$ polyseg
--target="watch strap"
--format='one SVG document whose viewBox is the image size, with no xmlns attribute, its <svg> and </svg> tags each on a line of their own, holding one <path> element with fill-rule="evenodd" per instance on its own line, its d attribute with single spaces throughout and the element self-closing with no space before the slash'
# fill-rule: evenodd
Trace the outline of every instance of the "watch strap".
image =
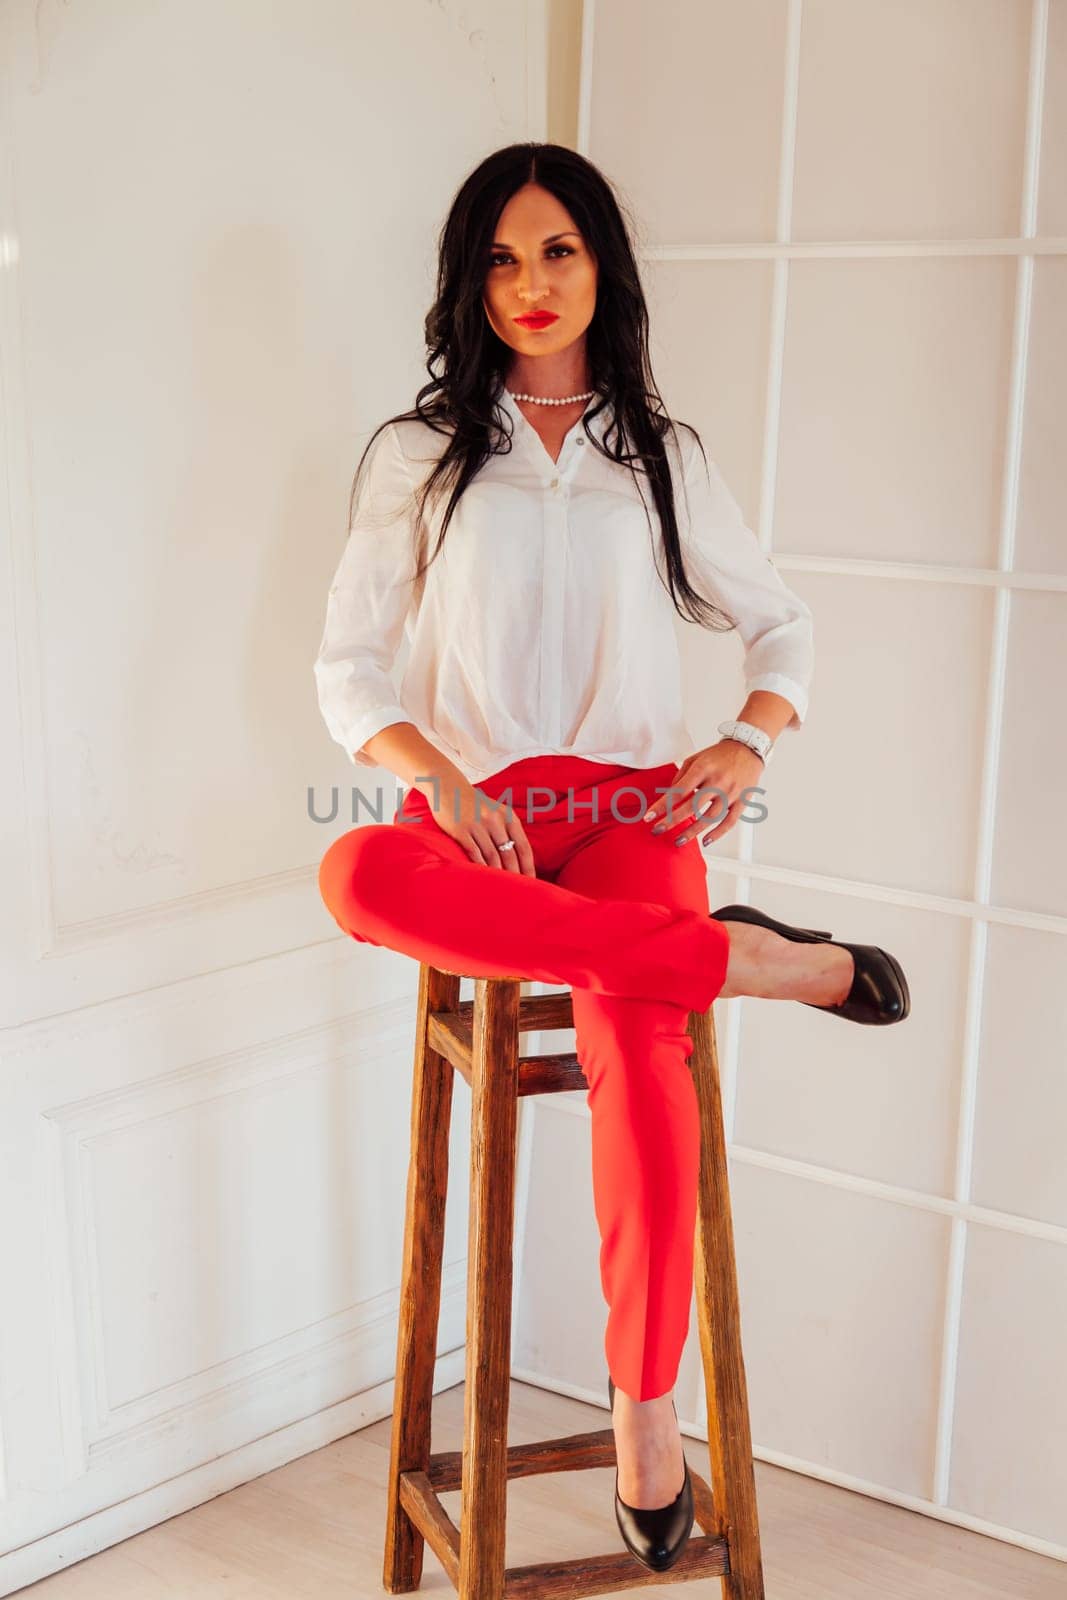
<svg viewBox="0 0 1067 1600">
<path fill-rule="evenodd" d="M 766 764 L 770 758 L 773 742 L 768 733 L 752 724 L 734 719 L 720 723 L 717 730 L 723 737 L 734 739 L 752 749 Z"/>
</svg>

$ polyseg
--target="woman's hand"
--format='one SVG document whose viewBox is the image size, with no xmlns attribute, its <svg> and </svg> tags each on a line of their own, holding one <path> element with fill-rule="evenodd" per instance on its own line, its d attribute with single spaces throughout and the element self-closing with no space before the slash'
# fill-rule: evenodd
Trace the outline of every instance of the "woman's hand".
<svg viewBox="0 0 1067 1600">
<path fill-rule="evenodd" d="M 522 824 L 513 807 L 495 801 L 461 777 L 438 783 L 439 800 L 430 799 L 432 815 L 443 831 L 456 840 L 474 862 L 534 877 L 536 869 L 533 853 Z M 499 846 L 510 838 L 515 841 L 514 848 L 501 852 Z"/>
<path fill-rule="evenodd" d="M 701 835 L 701 846 L 721 837 L 734 826 L 751 789 L 759 786 L 764 764 L 757 754 L 739 741 L 726 738 L 687 757 L 672 779 L 670 792 L 659 797 L 645 814 L 645 822 L 655 833 L 681 827 L 673 842 L 679 846 L 701 833 L 709 821 L 719 824 Z"/>
</svg>

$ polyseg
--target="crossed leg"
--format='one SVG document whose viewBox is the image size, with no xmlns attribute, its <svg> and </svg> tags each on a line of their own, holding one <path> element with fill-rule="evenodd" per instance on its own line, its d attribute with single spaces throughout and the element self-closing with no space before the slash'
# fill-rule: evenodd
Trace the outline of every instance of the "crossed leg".
<svg viewBox="0 0 1067 1600">
<path fill-rule="evenodd" d="M 356 940 L 387 946 L 423 962 L 486 977 L 522 976 L 556 985 L 649 1000 L 664 999 L 685 1010 L 706 1010 L 724 983 L 729 957 L 729 936 L 724 925 L 708 917 L 706 898 L 702 910 L 657 901 L 614 898 L 602 881 L 594 894 L 550 881 L 472 862 L 455 840 L 429 818 L 422 823 L 369 824 L 349 830 L 331 843 L 319 864 L 319 892 L 338 926 Z M 618 825 L 621 833 L 636 834 L 637 827 Z M 601 848 L 595 840 L 578 853 Z"/>
</svg>

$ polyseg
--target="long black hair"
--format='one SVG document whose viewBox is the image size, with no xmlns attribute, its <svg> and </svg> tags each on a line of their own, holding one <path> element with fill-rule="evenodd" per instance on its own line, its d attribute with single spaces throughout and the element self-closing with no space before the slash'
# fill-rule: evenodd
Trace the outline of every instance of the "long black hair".
<svg viewBox="0 0 1067 1600">
<path fill-rule="evenodd" d="M 494 398 L 514 354 L 491 326 L 483 304 L 485 279 L 499 217 L 511 196 L 527 183 L 536 182 L 558 199 L 571 215 L 598 265 L 596 309 L 585 335 L 590 382 L 600 400 L 582 416 L 587 439 L 608 458 L 647 474 L 660 521 L 668 576 L 667 587 L 679 616 L 717 631 L 735 627 L 735 620 L 692 587 L 684 567 L 664 436 L 678 425 L 667 414 L 652 375 L 648 349 L 648 310 L 622 206 L 607 178 L 583 155 L 554 143 L 520 142 L 499 149 L 480 162 L 457 191 L 439 236 L 436 296 L 425 320 L 428 381 L 419 391 L 412 409 L 384 420 L 370 437 L 357 465 L 349 511 L 350 527 L 363 465 L 377 436 L 392 423 L 419 420 L 447 436 L 447 444 L 418 493 L 417 516 L 421 524 L 429 497 L 450 492 L 432 560 L 439 552 L 459 498 L 487 459 L 512 438 L 499 424 Z M 610 403 L 612 410 L 602 447 L 587 424 Z"/>
</svg>

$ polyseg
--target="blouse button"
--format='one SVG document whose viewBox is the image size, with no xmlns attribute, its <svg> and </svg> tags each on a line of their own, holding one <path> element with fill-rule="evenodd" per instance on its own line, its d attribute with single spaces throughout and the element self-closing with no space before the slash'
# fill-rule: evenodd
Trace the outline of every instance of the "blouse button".
<svg viewBox="0 0 1067 1600">
<path fill-rule="evenodd" d="M 554 490 L 558 490 L 560 481 L 558 477 L 552 479 L 550 487 Z"/>
</svg>

